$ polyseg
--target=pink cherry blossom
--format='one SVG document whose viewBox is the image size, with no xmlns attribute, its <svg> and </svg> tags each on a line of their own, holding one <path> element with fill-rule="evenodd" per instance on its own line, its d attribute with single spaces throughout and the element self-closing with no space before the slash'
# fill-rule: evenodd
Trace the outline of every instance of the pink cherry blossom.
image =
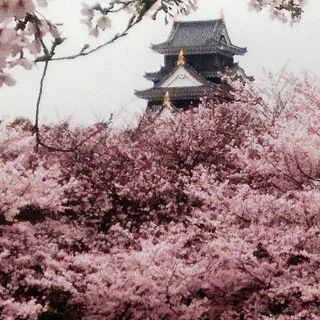
<svg viewBox="0 0 320 320">
<path fill-rule="evenodd" d="M 320 218 L 319 211 L 320 191 L 319 151 L 320 93 L 318 82 L 313 78 L 297 79 L 282 73 L 276 83 L 285 86 L 280 97 L 274 87 L 261 88 L 236 83 L 234 90 L 237 101 L 217 104 L 209 98 L 204 100 L 201 107 L 151 122 L 145 120 L 140 127 L 117 131 L 102 122 L 89 127 L 72 128 L 67 122 L 40 128 L 43 140 L 50 145 L 76 146 L 72 152 L 53 152 L 40 146 L 37 153 L 34 148 L 33 125 L 24 118 L 0 125 L 0 316 L 6 319 L 38 319 L 60 317 L 68 319 L 223 319 L 316 319 L 320 317 L 319 306 Z M 280 110 L 278 104 L 286 100 L 288 105 Z"/>
</svg>

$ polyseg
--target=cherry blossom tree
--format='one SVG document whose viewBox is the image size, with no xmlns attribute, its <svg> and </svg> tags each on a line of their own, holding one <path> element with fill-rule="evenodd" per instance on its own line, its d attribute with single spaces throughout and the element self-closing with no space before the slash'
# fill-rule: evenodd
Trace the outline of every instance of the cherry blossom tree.
<svg viewBox="0 0 320 320">
<path fill-rule="evenodd" d="M 90 127 L 71 128 L 67 123 L 46 127 L 23 120 L 0 124 L 0 318 L 8 320 L 81 319 L 213 319 L 220 320 L 243 319 L 320 319 L 319 276 L 320 215 L 319 211 L 320 89 L 315 78 L 296 79 L 290 75 L 282 74 L 279 81 L 270 76 L 271 86 L 258 90 L 247 85 L 235 88 L 233 101 L 218 104 L 208 99 L 197 109 L 144 125 L 136 132 L 134 128 L 115 133 L 107 123 L 98 123 Z M 161 11 L 173 16 L 177 10 L 185 14 L 195 6 L 194 1 L 116 1 L 83 6 L 82 15 L 91 35 L 96 36 L 109 27 L 116 12 L 127 10 L 130 14 L 127 26 L 108 41 L 94 48 L 85 47 L 69 57 L 55 57 L 55 51 L 64 41 L 63 29 L 40 14 L 40 8 L 49 5 L 46 1 L 18 0 L 0 0 L 0 85 L 15 85 L 9 69 L 19 65 L 29 70 L 35 62 L 45 64 L 37 107 L 38 116 L 44 78 L 50 61 L 62 59 L 72 59 L 90 54 L 122 37 L 148 13 L 154 17 Z M 304 1 L 252 1 L 248 4 L 257 11 L 268 8 L 273 16 L 282 20 L 296 21 L 301 17 Z"/>
<path fill-rule="evenodd" d="M 316 319 L 320 317 L 319 300 L 320 224 L 319 203 L 320 115 L 319 111 L 320 91 L 317 80 L 309 77 L 299 80 L 283 73 L 281 81 L 289 82 L 288 99 L 280 97 L 289 104 L 275 118 L 273 110 L 279 99 L 270 95 L 269 87 L 262 92 L 246 86 L 238 93 L 239 99 L 219 104 L 206 99 L 200 108 L 148 123 L 133 136 L 133 128 L 118 132 L 113 131 L 107 124 L 98 123 L 91 127 L 70 128 L 67 123 L 42 128 L 44 143 L 71 146 L 76 137 L 85 141 L 68 152 L 59 152 L 40 147 L 37 153 L 33 147 L 32 124 L 22 120 L 1 124 L 0 138 L 2 147 L 0 155 L 1 174 L 0 265 L 0 317 L 7 320 L 34 319 L 227 319 Z"/>
</svg>

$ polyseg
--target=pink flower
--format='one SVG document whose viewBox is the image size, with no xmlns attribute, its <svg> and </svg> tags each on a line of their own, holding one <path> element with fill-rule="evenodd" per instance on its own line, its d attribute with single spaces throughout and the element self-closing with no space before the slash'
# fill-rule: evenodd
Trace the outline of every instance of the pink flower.
<svg viewBox="0 0 320 320">
<path fill-rule="evenodd" d="M 8 86 L 14 86 L 16 83 L 16 81 L 12 78 L 10 74 L 2 72 L 0 72 L 0 86 L 1 88 L 4 84 Z"/>
</svg>

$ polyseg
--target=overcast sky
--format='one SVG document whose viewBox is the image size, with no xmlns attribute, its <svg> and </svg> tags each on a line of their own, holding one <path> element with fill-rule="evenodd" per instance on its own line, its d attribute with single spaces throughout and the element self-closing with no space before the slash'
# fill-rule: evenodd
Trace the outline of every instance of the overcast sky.
<svg viewBox="0 0 320 320">
<path fill-rule="evenodd" d="M 142 89 L 150 87 L 152 83 L 143 78 L 144 72 L 158 71 L 164 58 L 150 49 L 151 43 L 158 43 L 166 40 L 171 28 L 170 24 L 166 26 L 161 18 L 156 21 L 147 18 L 124 38 L 112 45 L 90 56 L 71 61 L 51 63 L 45 87 L 41 113 L 41 119 L 45 122 L 52 122 L 69 117 L 76 123 L 90 123 L 98 119 L 106 119 L 112 112 L 117 122 L 126 123 L 145 108 L 146 102 L 134 97 L 134 89 Z M 319 22 L 320 0 L 309 0 L 302 22 L 292 27 L 270 19 L 268 12 L 256 13 L 248 10 L 248 0 L 198 0 L 198 11 L 180 20 L 192 20 L 213 19 L 219 17 L 219 12 L 223 7 L 227 28 L 232 41 L 235 45 L 247 47 L 248 53 L 243 57 L 236 57 L 236 59 L 249 75 L 253 75 L 258 81 L 263 78 L 263 70 L 275 72 L 287 65 L 288 70 L 297 73 L 308 71 L 320 76 L 320 31 Z M 40 64 L 31 71 L 17 70 L 14 74 L 18 84 L 11 88 L 0 88 L 1 105 L 0 118 L 23 116 L 33 118 L 42 65 Z M 76 1 L 56 0 L 50 3 L 47 14 L 56 21 L 64 23 L 64 34 L 68 39 L 63 48 L 58 49 L 57 56 L 78 51 L 85 42 L 98 43 L 111 36 L 111 32 L 116 32 L 128 16 L 124 15 L 114 19 L 112 28 L 97 41 L 86 36 L 86 28 L 79 23 L 80 16 Z"/>
</svg>

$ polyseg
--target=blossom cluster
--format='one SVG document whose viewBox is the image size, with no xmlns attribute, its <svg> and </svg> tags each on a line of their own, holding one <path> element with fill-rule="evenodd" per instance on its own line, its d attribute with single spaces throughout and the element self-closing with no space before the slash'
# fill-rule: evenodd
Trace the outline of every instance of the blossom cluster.
<svg viewBox="0 0 320 320">
<path fill-rule="evenodd" d="M 307 1 L 305 0 L 293 0 L 295 1 L 289 0 L 249 0 L 249 7 L 255 11 L 259 11 L 265 8 L 269 8 L 271 15 L 271 19 L 277 19 L 285 23 L 289 21 L 294 22 L 299 21 L 303 12 L 303 8 Z"/>
<path fill-rule="evenodd" d="M 289 104 L 274 119 L 272 111 L 280 101 L 278 96 L 265 107 L 262 97 L 268 95 L 243 87 L 236 101 L 219 104 L 204 100 L 202 107 L 151 123 L 147 121 L 138 128 L 115 132 L 103 123 L 88 127 L 70 128 L 67 123 L 41 128 L 42 140 L 49 144 L 76 145 L 73 152 L 58 153 L 41 148 L 36 153 L 33 147 L 32 125 L 23 120 L 1 124 L 0 181 L 0 317 L 4 319 L 49 319 L 53 318 L 102 320 L 107 319 L 219 319 L 223 320 L 240 319 L 319 319 L 320 216 L 319 212 L 320 190 L 319 88 L 313 79 L 300 80 L 286 77 L 282 80 L 288 83 Z M 261 112 L 270 107 L 270 113 Z"/>
<path fill-rule="evenodd" d="M 37 0 L 36 4 L 31 0 L 1 0 L 0 3 L 0 87 L 4 85 L 12 86 L 16 83 L 10 74 L 9 69 L 19 65 L 27 69 L 31 69 L 33 65 L 33 61 L 34 57 L 41 53 L 44 48 L 44 38 L 48 33 L 54 38 L 59 38 L 59 33 L 56 26 L 44 18 L 40 17 L 35 13 L 36 5 L 43 7 L 47 5 L 47 0 Z"/>
<path fill-rule="evenodd" d="M 82 6 L 81 13 L 83 16 L 82 22 L 87 25 L 90 34 L 96 37 L 98 36 L 100 31 L 103 31 L 111 26 L 111 21 L 108 15 L 107 16 L 108 10 L 103 10 L 99 4 L 91 5 L 89 5 L 83 2 Z M 107 11 L 105 14 L 104 11 Z"/>
</svg>

